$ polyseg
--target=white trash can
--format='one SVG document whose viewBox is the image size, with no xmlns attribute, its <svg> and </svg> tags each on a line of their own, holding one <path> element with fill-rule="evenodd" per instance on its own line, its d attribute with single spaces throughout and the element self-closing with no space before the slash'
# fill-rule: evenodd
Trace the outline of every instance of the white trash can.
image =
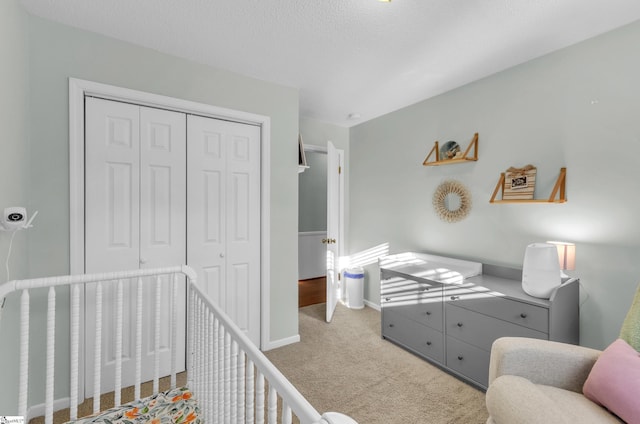
<svg viewBox="0 0 640 424">
<path fill-rule="evenodd" d="M 364 270 L 360 267 L 355 267 L 351 268 L 344 269 L 343 275 L 345 280 L 347 295 L 347 306 L 352 309 L 360 309 L 364 307 L 363 297 L 364 285 Z"/>
</svg>

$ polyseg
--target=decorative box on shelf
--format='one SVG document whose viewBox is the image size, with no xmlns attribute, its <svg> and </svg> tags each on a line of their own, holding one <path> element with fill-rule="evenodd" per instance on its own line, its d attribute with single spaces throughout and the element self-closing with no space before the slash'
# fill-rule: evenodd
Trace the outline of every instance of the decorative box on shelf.
<svg viewBox="0 0 640 424">
<path fill-rule="evenodd" d="M 534 198 L 535 182 L 537 169 L 532 165 L 527 165 L 521 168 L 510 167 L 505 174 L 504 190 L 503 195 L 503 200 L 530 200 Z"/>
</svg>

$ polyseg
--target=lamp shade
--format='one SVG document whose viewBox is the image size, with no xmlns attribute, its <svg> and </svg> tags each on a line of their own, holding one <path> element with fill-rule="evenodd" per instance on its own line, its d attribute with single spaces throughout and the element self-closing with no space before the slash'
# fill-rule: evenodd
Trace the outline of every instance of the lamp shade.
<svg viewBox="0 0 640 424">
<path fill-rule="evenodd" d="M 548 243 L 555 245 L 557 249 L 558 253 L 558 258 L 561 271 L 562 270 L 575 270 L 575 244 L 571 243 L 554 241 L 549 241 Z"/>
</svg>

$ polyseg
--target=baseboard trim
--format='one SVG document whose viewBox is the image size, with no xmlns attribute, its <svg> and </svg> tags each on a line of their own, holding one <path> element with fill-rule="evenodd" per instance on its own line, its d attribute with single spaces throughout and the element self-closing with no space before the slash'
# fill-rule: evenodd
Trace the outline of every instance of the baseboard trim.
<svg viewBox="0 0 640 424">
<path fill-rule="evenodd" d="M 381 309 L 380 305 L 373 303 L 367 300 L 364 300 L 364 304 L 369 307 L 378 311 L 379 313 L 381 310 Z"/>
<path fill-rule="evenodd" d="M 298 333 L 297 335 L 286 338 L 268 342 L 263 348 L 263 351 L 267 351 L 288 345 L 300 342 L 300 337 Z"/>
<path fill-rule="evenodd" d="M 34 405 L 27 409 L 27 413 L 26 422 L 36 417 L 40 417 L 45 415 L 46 411 L 46 406 L 44 402 L 40 404 Z M 55 412 L 64 409 L 69 408 L 71 400 L 68 396 L 64 398 L 56 399 L 53 403 L 53 411 Z"/>
</svg>

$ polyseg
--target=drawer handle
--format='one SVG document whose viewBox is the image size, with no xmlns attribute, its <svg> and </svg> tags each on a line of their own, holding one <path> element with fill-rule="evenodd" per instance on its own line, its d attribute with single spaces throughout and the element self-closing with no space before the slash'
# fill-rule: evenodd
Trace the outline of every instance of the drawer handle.
<svg viewBox="0 0 640 424">
<path fill-rule="evenodd" d="M 465 358 L 461 355 L 458 355 L 457 358 L 458 360 L 462 360 Z"/>
<path fill-rule="evenodd" d="M 430 289 L 428 288 L 422 288 L 421 291 L 424 291 L 422 292 L 427 291 Z"/>
<path fill-rule="evenodd" d="M 459 322 L 457 324 L 458 327 L 462 327 L 463 325 L 463 323 Z"/>
<path fill-rule="evenodd" d="M 454 301 L 459 299 L 461 297 L 459 296 L 452 296 L 451 295 L 450 300 Z"/>
<path fill-rule="evenodd" d="M 527 315 L 526 313 L 522 313 L 521 312 L 520 317 L 524 319 L 525 317 L 526 319 Z"/>
<path fill-rule="evenodd" d="M 432 342 L 428 341 L 426 342 L 427 346 L 431 346 Z"/>
<path fill-rule="evenodd" d="M 388 301 L 386 302 L 390 301 L 390 299 L 388 296 L 386 299 L 385 297 L 385 301 Z"/>
<path fill-rule="evenodd" d="M 426 311 L 426 315 L 429 316 L 431 315 L 431 312 L 430 311 Z"/>
</svg>

